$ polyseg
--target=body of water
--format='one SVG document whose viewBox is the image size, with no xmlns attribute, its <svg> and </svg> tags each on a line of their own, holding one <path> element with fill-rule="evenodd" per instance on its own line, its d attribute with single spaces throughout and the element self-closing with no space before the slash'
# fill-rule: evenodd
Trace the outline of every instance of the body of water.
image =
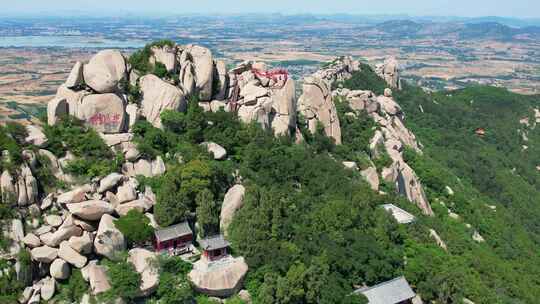
<svg viewBox="0 0 540 304">
<path fill-rule="evenodd" d="M 141 40 L 113 40 L 105 38 L 100 38 L 90 39 L 86 37 L 76 36 L 9 36 L 5 37 L 0 37 L 0 48 L 15 47 L 51 47 L 74 48 L 139 48 L 144 46 L 148 42 Z"/>
</svg>

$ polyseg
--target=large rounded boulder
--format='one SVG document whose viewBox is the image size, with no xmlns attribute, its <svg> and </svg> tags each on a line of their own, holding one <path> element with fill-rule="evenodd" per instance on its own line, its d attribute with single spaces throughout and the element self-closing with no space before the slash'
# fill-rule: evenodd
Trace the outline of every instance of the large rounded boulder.
<svg viewBox="0 0 540 304">
<path fill-rule="evenodd" d="M 141 104 L 142 108 L 142 113 L 146 118 L 146 120 L 156 127 L 161 128 L 161 122 L 160 115 L 162 111 L 166 110 L 185 111 L 187 108 L 187 104 L 184 92 L 179 88 L 172 85 L 162 80 L 156 76 L 151 74 L 142 77 L 140 80 L 140 86 L 143 97 Z"/>
<path fill-rule="evenodd" d="M 126 76 L 126 62 L 122 54 L 116 50 L 104 50 L 95 55 L 83 69 L 84 80 L 87 85 L 95 91 L 99 93 L 111 93 L 116 91 L 120 83 Z"/>
<path fill-rule="evenodd" d="M 126 117 L 124 102 L 118 95 L 109 93 L 107 94 L 95 94 L 84 97 L 82 101 L 82 104 L 79 109 L 79 113 L 78 117 L 83 120 L 97 131 L 104 133 L 119 133 L 123 131 L 124 127 L 125 115 Z"/>
</svg>

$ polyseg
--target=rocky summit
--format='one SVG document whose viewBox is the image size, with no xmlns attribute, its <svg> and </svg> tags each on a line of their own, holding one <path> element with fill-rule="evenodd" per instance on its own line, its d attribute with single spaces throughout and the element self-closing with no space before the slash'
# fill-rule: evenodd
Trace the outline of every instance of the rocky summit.
<svg viewBox="0 0 540 304">
<path fill-rule="evenodd" d="M 504 121 L 519 131 L 511 136 L 499 125 L 486 100 L 499 97 L 518 98 L 505 93 L 477 92 L 429 93 L 402 80 L 399 61 L 392 57 L 373 67 L 350 56 L 338 57 L 298 80 L 285 69 L 252 60 L 228 65 L 205 47 L 162 40 L 127 55 L 117 50 L 101 50 L 87 62 L 77 62 L 48 105 L 44 123 L 24 126 L 9 124 L 1 127 L 0 226 L 0 298 L 25 303 L 373 303 L 389 294 L 398 300 L 383 303 L 437 303 L 503 303 L 523 290 L 520 284 L 507 286 L 501 278 L 520 280 L 522 261 L 534 258 L 535 247 L 522 223 L 534 228 L 533 216 L 500 203 L 501 197 L 516 203 L 519 194 L 510 189 L 498 193 L 499 180 L 510 179 L 527 195 L 536 193 L 520 177 L 539 173 L 527 151 L 534 151 L 540 106 L 533 99 Z M 514 161 L 516 166 L 491 176 L 487 167 Z M 531 162 L 526 166 L 512 157 L 503 160 L 501 150 L 518 153 Z M 489 140 L 504 132 L 499 140 L 511 139 L 519 147 L 495 145 Z M 461 151 L 467 150 L 483 170 L 481 176 Z M 500 235 L 520 238 L 508 247 Z M 461 114 L 448 119 L 444 111 Z M 486 113 L 470 119 L 480 109 Z M 456 127 L 447 131 L 446 124 Z"/>
</svg>

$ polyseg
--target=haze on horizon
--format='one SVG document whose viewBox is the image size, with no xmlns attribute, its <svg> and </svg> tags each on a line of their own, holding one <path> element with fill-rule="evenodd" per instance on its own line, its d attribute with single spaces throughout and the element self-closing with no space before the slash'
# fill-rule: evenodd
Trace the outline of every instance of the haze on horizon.
<svg viewBox="0 0 540 304">
<path fill-rule="evenodd" d="M 341 14 L 339 13 L 370 15 L 400 15 L 423 16 L 458 16 L 465 17 L 498 16 L 524 18 L 540 18 L 540 1 L 522 0 L 509 1 L 505 0 L 415 0 L 408 1 L 398 0 L 377 1 L 365 0 L 275 0 L 261 5 L 259 1 L 245 0 L 230 0 L 226 1 L 206 0 L 191 1 L 165 0 L 142 1 L 138 0 L 46 0 L 22 0 L 11 2 L 8 7 L 4 7 L 2 15 L 64 15 L 69 12 L 86 13 L 111 16 L 117 14 L 118 18 L 127 13 L 145 15 L 164 14 L 187 14 L 191 13 L 208 14 L 276 13 L 291 14 Z"/>
</svg>

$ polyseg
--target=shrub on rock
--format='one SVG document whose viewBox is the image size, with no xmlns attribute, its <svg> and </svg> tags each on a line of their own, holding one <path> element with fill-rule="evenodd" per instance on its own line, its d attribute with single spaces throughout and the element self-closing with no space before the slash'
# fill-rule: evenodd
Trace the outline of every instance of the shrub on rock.
<svg viewBox="0 0 540 304">
<path fill-rule="evenodd" d="M 115 222 L 115 226 L 119 229 L 127 240 L 128 246 L 139 245 L 143 244 L 151 239 L 153 235 L 154 229 L 149 225 L 150 223 L 149 219 L 141 212 L 135 209 L 128 211 L 127 215 L 122 217 Z"/>
</svg>

